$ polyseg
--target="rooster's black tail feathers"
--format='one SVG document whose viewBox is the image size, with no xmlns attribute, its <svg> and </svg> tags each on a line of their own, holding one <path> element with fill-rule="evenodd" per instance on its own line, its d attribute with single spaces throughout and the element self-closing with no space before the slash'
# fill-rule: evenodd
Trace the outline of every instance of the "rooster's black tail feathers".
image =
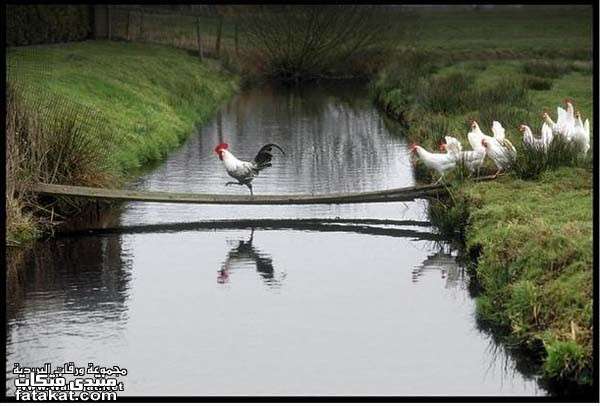
<svg viewBox="0 0 600 406">
<path fill-rule="evenodd" d="M 271 162 L 272 156 L 271 152 L 273 147 L 274 147 L 281 151 L 282 154 L 285 155 L 285 153 L 282 148 L 275 144 L 267 144 L 262 147 L 259 151 L 254 159 L 258 170 L 261 170 L 266 168 L 272 166 Z"/>
</svg>

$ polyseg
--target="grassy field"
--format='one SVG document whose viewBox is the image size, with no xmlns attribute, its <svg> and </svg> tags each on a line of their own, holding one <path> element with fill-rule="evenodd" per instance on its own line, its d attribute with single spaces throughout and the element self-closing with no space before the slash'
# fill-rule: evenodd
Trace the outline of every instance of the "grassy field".
<svg viewBox="0 0 600 406">
<path fill-rule="evenodd" d="M 473 60 L 482 56 L 495 54 L 507 57 L 530 57 L 536 55 L 551 57 L 591 58 L 592 33 L 591 29 L 592 19 L 591 6 L 587 9 L 559 9 L 541 6 L 525 6 L 520 9 L 447 11 L 422 11 L 416 14 L 420 17 L 416 24 L 416 47 L 434 50 L 458 52 L 466 56 L 472 53 Z"/>
<path fill-rule="evenodd" d="M 204 62 L 182 50 L 157 45 L 94 41 L 59 45 L 25 47 L 9 49 L 7 61 L 9 82 L 15 90 L 14 101 L 11 105 L 11 126 L 7 126 L 9 145 L 7 160 L 15 164 L 10 167 L 8 185 L 12 186 L 19 182 L 41 180 L 87 185 L 115 185 L 145 164 L 159 159 L 182 142 L 192 132 L 194 125 L 208 119 L 220 104 L 233 94 L 237 86 L 237 78 L 219 69 L 215 63 Z M 20 241 L 31 235 L 34 217 L 23 215 L 27 208 L 12 200 L 8 231 L 10 240 Z M 30 149 L 21 148 L 16 134 L 25 135 Z"/>
<path fill-rule="evenodd" d="M 522 171 L 511 172 L 497 181 L 475 184 L 455 179 L 455 205 L 437 217 L 461 229 L 467 248 L 478 260 L 474 275 L 482 289 L 477 299 L 477 314 L 481 320 L 508 331 L 508 340 L 541 353 L 541 371 L 549 381 L 590 386 L 592 362 L 592 183 L 591 156 L 596 140 L 592 140 L 592 148 L 585 159 L 578 159 L 575 166 L 559 167 L 543 166 L 532 177 Z M 402 52 L 372 82 L 373 98 L 380 107 L 404 124 L 408 139 L 434 151 L 446 135 L 455 135 L 470 149 L 466 137 L 469 119 L 477 119 L 484 133 L 491 135 L 491 120 L 500 120 L 523 160 L 534 159 L 523 154 L 522 135 L 516 130 L 519 124 L 527 124 L 539 135 L 542 111 L 548 109 L 553 117 L 565 96 L 574 99 L 576 108 L 593 123 L 590 11 L 497 11 L 420 13 L 421 35 L 416 41 L 417 48 Z M 418 173 L 426 181 L 432 177 L 418 165 Z M 487 160 L 488 171 L 494 166 Z"/>
</svg>

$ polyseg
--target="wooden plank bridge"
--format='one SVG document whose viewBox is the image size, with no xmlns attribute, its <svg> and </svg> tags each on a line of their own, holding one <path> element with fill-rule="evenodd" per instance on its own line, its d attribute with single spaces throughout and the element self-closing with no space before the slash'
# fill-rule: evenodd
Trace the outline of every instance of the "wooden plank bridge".
<svg viewBox="0 0 600 406">
<path fill-rule="evenodd" d="M 120 190 L 78 186 L 38 183 L 28 189 L 32 192 L 43 195 L 79 197 L 84 198 L 165 203 L 200 204 L 255 205 L 293 205 L 316 204 L 348 204 L 382 202 L 390 202 L 411 201 L 415 199 L 429 197 L 445 193 L 447 189 L 445 184 L 435 184 L 365 192 L 336 193 L 313 195 L 255 195 L 207 194 L 154 191 Z M 496 179 L 495 175 L 473 179 L 477 181 L 484 181 Z"/>
</svg>

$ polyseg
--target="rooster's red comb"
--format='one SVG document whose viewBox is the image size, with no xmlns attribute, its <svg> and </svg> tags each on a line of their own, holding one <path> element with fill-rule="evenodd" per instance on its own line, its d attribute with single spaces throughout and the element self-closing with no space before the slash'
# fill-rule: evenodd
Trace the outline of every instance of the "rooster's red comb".
<svg viewBox="0 0 600 406">
<path fill-rule="evenodd" d="M 229 145 L 226 143 L 222 143 L 216 146 L 214 151 L 217 153 L 221 150 L 225 150 L 228 149 Z"/>
</svg>

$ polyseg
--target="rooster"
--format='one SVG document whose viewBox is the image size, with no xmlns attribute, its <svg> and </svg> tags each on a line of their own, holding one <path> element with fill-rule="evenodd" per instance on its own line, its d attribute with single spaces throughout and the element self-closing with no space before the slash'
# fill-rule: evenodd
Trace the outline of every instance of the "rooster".
<svg viewBox="0 0 600 406">
<path fill-rule="evenodd" d="M 227 182 L 225 186 L 234 185 L 239 185 L 248 187 L 252 196 L 253 194 L 252 181 L 258 175 L 260 171 L 271 166 L 271 162 L 272 156 L 271 152 L 273 147 L 279 149 L 284 156 L 285 154 L 281 147 L 275 144 L 267 144 L 262 147 L 252 161 L 245 161 L 237 159 L 228 149 L 229 145 L 225 143 L 220 143 L 214 150 L 218 157 L 222 161 L 227 172 L 230 176 L 237 180 L 237 182 Z"/>
</svg>

